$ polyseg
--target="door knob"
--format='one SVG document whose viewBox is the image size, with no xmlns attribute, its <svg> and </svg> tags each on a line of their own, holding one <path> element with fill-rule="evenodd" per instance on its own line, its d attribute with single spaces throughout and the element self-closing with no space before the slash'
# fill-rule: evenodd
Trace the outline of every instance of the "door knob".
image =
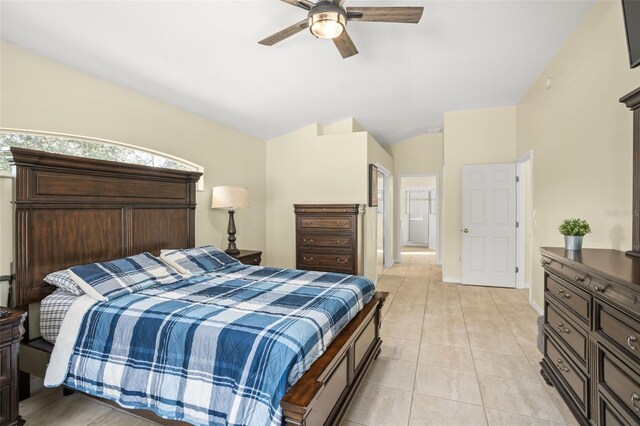
<svg viewBox="0 0 640 426">
<path fill-rule="evenodd" d="M 464 228 L 463 231 L 464 233 L 468 233 L 469 232 L 468 228 Z"/>
</svg>

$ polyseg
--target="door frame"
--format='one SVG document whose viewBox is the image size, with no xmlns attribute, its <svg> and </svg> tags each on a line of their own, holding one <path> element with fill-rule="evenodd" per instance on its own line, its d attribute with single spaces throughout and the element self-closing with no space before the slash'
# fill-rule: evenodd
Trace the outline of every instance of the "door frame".
<svg viewBox="0 0 640 426">
<path fill-rule="evenodd" d="M 375 164 L 378 170 L 383 176 L 384 185 L 383 192 L 384 202 L 383 211 L 383 236 L 384 240 L 383 249 L 383 269 L 387 269 L 393 265 L 392 243 L 391 226 L 391 179 L 392 175 L 389 170 L 379 163 L 377 161 Z M 376 249 L 377 247 L 377 240 L 376 242 Z"/>
<path fill-rule="evenodd" d="M 533 257 L 532 226 L 533 210 L 532 199 L 533 181 L 532 177 L 533 157 L 533 151 L 530 150 L 517 159 L 516 164 L 516 172 L 519 180 L 516 187 L 517 207 L 517 216 L 519 224 L 516 235 L 517 265 L 519 269 L 516 281 L 516 288 L 520 289 L 531 288 Z M 528 174 L 525 172 L 528 167 Z"/>
<path fill-rule="evenodd" d="M 396 230 L 396 251 L 397 255 L 395 262 L 400 263 L 401 259 L 401 252 L 402 242 L 400 214 L 401 206 L 401 186 L 402 178 L 407 177 L 435 177 L 435 184 L 437 205 L 435 225 L 436 229 L 436 242 L 435 246 L 436 256 L 436 264 L 441 266 L 441 253 L 440 244 L 441 240 L 440 213 L 442 206 L 442 189 L 440 183 L 440 173 L 404 173 L 396 175 L 396 189 L 395 193 L 400 195 L 395 197 L 396 199 L 395 207 L 398 217 L 395 218 Z"/>
</svg>

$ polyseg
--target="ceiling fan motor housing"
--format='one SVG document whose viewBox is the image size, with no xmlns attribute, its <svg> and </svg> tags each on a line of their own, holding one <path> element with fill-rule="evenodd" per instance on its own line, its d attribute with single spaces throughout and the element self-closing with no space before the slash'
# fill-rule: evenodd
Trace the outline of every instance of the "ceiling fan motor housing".
<svg viewBox="0 0 640 426">
<path fill-rule="evenodd" d="M 345 29 L 347 21 L 347 13 L 345 9 L 330 1 L 325 0 L 317 3 L 309 12 L 308 17 L 309 29 L 314 36 L 322 38 L 334 38 L 340 35 Z M 322 30 L 329 28 L 328 33 Z"/>
</svg>

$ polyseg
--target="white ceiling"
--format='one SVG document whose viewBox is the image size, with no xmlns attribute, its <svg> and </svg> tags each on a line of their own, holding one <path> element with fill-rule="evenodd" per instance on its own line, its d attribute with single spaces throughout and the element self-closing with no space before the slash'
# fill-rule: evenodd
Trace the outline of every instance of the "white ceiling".
<svg viewBox="0 0 640 426">
<path fill-rule="evenodd" d="M 353 116 L 384 145 L 442 126 L 443 111 L 514 105 L 540 73 L 594 1 L 518 1 L 411 1 L 347 0 L 346 5 L 423 5 L 426 11 L 418 25 L 352 22 L 346 26 L 361 54 L 343 60 L 331 41 L 316 39 L 306 30 L 272 47 L 260 46 L 257 41 L 304 18 L 306 11 L 277 0 L 191 1 L 1 1 L 1 37 L 19 46 L 264 139 L 272 138 L 316 121 L 325 124 Z"/>
</svg>

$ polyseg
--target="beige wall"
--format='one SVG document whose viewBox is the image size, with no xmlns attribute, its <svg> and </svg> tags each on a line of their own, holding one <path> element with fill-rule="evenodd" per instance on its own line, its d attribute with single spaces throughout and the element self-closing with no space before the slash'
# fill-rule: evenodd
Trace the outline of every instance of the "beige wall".
<svg viewBox="0 0 640 426">
<path fill-rule="evenodd" d="M 444 112 L 444 166 L 443 173 L 444 191 L 442 223 L 442 254 L 443 281 L 460 282 L 462 274 L 461 261 L 461 212 L 462 166 L 468 164 L 515 162 L 516 130 L 516 107 L 503 107 L 498 108 L 452 112 Z"/>
<path fill-rule="evenodd" d="M 367 179 L 365 162 L 367 153 L 367 136 L 365 132 L 323 135 L 323 127 L 314 124 L 268 141 L 266 151 L 266 170 L 267 204 L 266 208 L 267 238 L 266 263 L 271 266 L 286 267 L 295 267 L 295 218 L 292 204 L 317 203 L 365 203 L 366 199 L 362 189 L 366 184 Z"/>
<path fill-rule="evenodd" d="M 363 173 L 368 176 L 368 164 L 380 165 L 390 173 L 389 178 L 389 199 L 392 203 L 386 211 L 389 213 L 389 228 L 391 243 L 393 242 L 394 226 L 394 212 L 393 205 L 395 204 L 394 187 L 394 165 L 393 158 L 379 144 L 370 134 L 367 134 L 367 155 Z M 376 207 L 367 207 L 365 217 L 365 247 L 364 251 L 365 257 L 365 276 L 371 278 L 376 276 L 376 266 L 375 262 L 377 251 L 377 246 L 381 244 L 379 240 L 381 236 L 378 231 L 378 216 Z M 365 204 L 368 197 L 368 178 L 367 181 L 362 189 L 365 195 Z M 389 244 L 391 251 L 393 246 Z"/>
<path fill-rule="evenodd" d="M 266 219 L 267 223 L 267 250 L 266 263 L 272 266 L 295 267 L 295 217 L 292 204 L 317 203 L 367 203 L 368 189 L 368 173 L 367 164 L 378 162 L 393 173 L 393 163 L 391 158 L 367 132 L 358 131 L 359 127 L 353 120 L 347 120 L 326 126 L 314 124 L 267 141 L 267 160 L 266 175 L 267 197 Z M 367 207 L 364 216 L 364 275 L 375 281 L 376 220 L 375 209 Z"/>
<path fill-rule="evenodd" d="M 443 157 L 443 133 L 433 133 L 420 135 L 385 147 L 394 159 L 394 175 L 396 183 L 394 190 L 398 191 L 399 177 L 403 175 L 422 174 L 436 174 L 439 178 L 439 184 L 438 193 L 441 200 L 442 198 L 442 187 L 441 183 L 442 179 Z M 393 247 L 395 260 L 400 261 L 400 255 L 396 238 L 401 238 L 397 231 L 397 224 L 394 223 L 394 232 Z M 394 201 L 393 206 L 395 217 L 400 217 L 400 213 L 398 210 L 398 203 Z M 439 206 L 439 218 L 442 218 L 442 204 L 440 201 Z M 440 232 L 442 228 L 442 220 L 439 220 Z M 441 248 L 441 239 L 439 239 L 439 244 Z"/>
<path fill-rule="evenodd" d="M 236 215 L 238 245 L 243 248 L 262 249 L 266 248 L 265 207 L 265 144 L 261 140 L 196 115 L 144 96 L 114 84 L 28 52 L 6 42 L 0 44 L 0 126 L 4 127 L 74 134 L 113 140 L 156 150 L 177 156 L 205 167 L 205 191 L 197 193 L 196 228 L 196 244 L 211 243 L 226 248 L 227 212 L 210 210 L 211 186 L 231 184 L 250 187 L 252 209 L 239 211 Z M 2 262 L 6 263 L 6 254 L 2 251 Z M 6 204 L 9 200 L 3 196 L 1 202 Z"/>
<path fill-rule="evenodd" d="M 590 221 L 592 233 L 585 237 L 584 246 L 627 250 L 631 245 L 632 114 L 617 100 L 623 95 L 640 86 L 640 68 L 630 70 L 620 2 L 600 1 L 592 8 L 517 106 L 517 156 L 533 150 L 533 208 L 535 212 L 533 235 L 532 299 L 539 306 L 543 306 L 543 275 L 538 263 L 540 246 L 563 246 L 563 240 L 557 229 L 560 222 L 567 217 L 578 216 Z M 546 77 L 551 77 L 551 89 L 545 89 Z"/>
</svg>

